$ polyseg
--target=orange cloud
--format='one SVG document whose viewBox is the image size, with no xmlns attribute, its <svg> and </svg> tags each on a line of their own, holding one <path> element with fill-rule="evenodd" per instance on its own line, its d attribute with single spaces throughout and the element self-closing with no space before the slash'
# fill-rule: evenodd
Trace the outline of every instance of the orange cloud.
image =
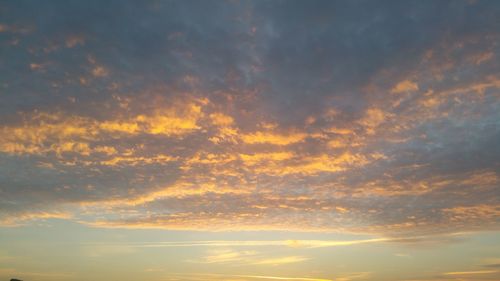
<svg viewBox="0 0 500 281">
<path fill-rule="evenodd" d="M 308 135 L 302 133 L 279 134 L 274 132 L 266 131 L 258 131 L 258 132 L 246 134 L 243 134 L 240 136 L 243 142 L 250 144 L 266 144 L 283 145 L 287 145 L 300 142 L 304 140 Z"/>
<path fill-rule="evenodd" d="M 196 123 L 203 115 L 200 105 L 189 103 L 173 108 L 167 108 L 157 111 L 150 115 L 139 115 L 126 119 L 116 119 L 101 121 L 87 117 L 71 115 L 67 115 L 61 112 L 55 113 L 45 113 L 25 114 L 24 122 L 18 125 L 0 127 L 0 151 L 15 154 L 41 154 L 49 152 L 55 152 L 59 154 L 66 152 L 78 153 L 85 156 L 95 152 L 103 152 L 103 146 L 92 144 L 100 140 L 115 138 L 108 133 L 120 133 L 128 135 L 136 135 L 141 133 L 170 136 L 178 136 L 187 134 L 200 128 Z M 116 153 L 117 149 L 107 146 L 106 151 Z"/>
<path fill-rule="evenodd" d="M 419 89 L 419 87 L 417 83 L 410 80 L 404 80 L 395 85 L 391 90 L 391 93 L 401 93 L 413 91 L 418 91 Z"/>
<path fill-rule="evenodd" d="M 36 212 L 30 212 L 24 213 L 14 216 L 4 218 L 0 218 L 0 226 L 5 227 L 12 227 L 25 225 L 32 221 L 44 220 L 51 219 L 70 219 L 74 216 L 69 212 L 62 212 L 52 211 L 48 212 L 38 211 Z"/>
<path fill-rule="evenodd" d="M 266 153 L 244 154 L 240 154 L 239 156 L 243 161 L 246 165 L 254 165 L 258 164 L 262 162 L 273 161 L 273 162 L 282 161 L 290 159 L 294 157 L 294 154 L 291 152 L 272 152 L 270 153 Z"/>
<path fill-rule="evenodd" d="M 234 119 L 230 116 L 226 115 L 222 113 L 212 113 L 211 115 L 210 113 L 210 118 L 215 126 L 228 126 L 233 125 L 234 121 Z"/>
</svg>

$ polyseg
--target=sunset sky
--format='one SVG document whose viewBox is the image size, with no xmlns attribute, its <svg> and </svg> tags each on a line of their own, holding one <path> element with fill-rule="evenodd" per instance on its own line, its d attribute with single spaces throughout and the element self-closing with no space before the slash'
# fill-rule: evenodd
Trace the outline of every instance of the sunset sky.
<svg viewBox="0 0 500 281">
<path fill-rule="evenodd" d="M 306 281 L 465 281 L 500 280 L 500 1 L 421 1 L 211 0 L 163 1 L 62 1 L 1 1 L 0 6 L 0 280 L 21 279 L 25 281 L 258 281 L 275 280 Z"/>
</svg>

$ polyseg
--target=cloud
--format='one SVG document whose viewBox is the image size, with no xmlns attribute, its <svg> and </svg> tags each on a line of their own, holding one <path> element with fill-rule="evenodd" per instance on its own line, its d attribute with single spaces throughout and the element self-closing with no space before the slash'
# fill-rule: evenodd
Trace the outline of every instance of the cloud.
<svg viewBox="0 0 500 281">
<path fill-rule="evenodd" d="M 255 264 L 260 265 L 272 265 L 274 266 L 286 264 L 297 263 L 309 260 L 310 258 L 305 257 L 301 256 L 289 256 L 287 257 L 269 258 L 256 261 Z"/>
<path fill-rule="evenodd" d="M 442 274 L 445 275 L 456 275 L 460 276 L 464 275 L 465 276 L 470 275 L 485 274 L 489 274 L 496 273 L 499 271 L 489 270 L 482 270 L 478 271 L 470 271 L 452 272 L 447 272 Z"/>
<path fill-rule="evenodd" d="M 401 93 L 411 91 L 416 91 L 420 89 L 416 83 L 409 80 L 405 80 L 401 82 L 400 82 L 394 86 L 394 87 L 391 91 L 391 93 Z"/>
<path fill-rule="evenodd" d="M 243 280 L 287 280 L 310 281 L 334 281 L 330 279 L 317 278 L 301 277 L 288 277 L 280 276 L 258 275 L 244 275 L 232 274 L 234 275 L 226 274 L 170 274 L 182 280 L 188 280 L 187 278 L 191 278 L 189 280 L 213 280 L 213 278 L 224 280 L 234 280 L 234 278 L 239 278 L 239 279 L 243 278 Z M 181 279 L 185 278 L 187 279 Z"/>
<path fill-rule="evenodd" d="M 270 132 L 257 132 L 249 134 L 243 135 L 241 137 L 243 142 L 251 144 L 267 144 L 282 145 L 286 145 L 296 143 L 304 140 L 306 135 L 302 133 L 298 133 L 287 135 L 283 135 Z"/>
<path fill-rule="evenodd" d="M 65 219 L 67 220 L 72 218 L 72 214 L 68 212 L 64 213 L 65 212 L 46 212 L 40 211 L 38 212 L 22 212 L 15 215 L 15 217 L 6 217 L 0 220 L 0 225 L 6 227 L 13 227 L 23 225 L 30 222 L 34 220 L 38 221 L 42 220 L 55 219 Z"/>
<path fill-rule="evenodd" d="M 292 1 L 288 2 L 223 3 L 189 3 L 99 4 L 72 2 L 53 4 L 0 4 L 9 13 L 2 17 L 0 43 L 6 55 L 0 66 L 0 118 L 0 220 L 5 225 L 25 225 L 54 217 L 100 227 L 224 230 L 282 230 L 362 233 L 383 237 L 417 236 L 498 229 L 500 112 L 497 14 L 500 6 L 489 2 L 457 2 L 413 2 L 409 6 L 389 1 L 385 5 L 355 2 L 349 3 Z"/>
<path fill-rule="evenodd" d="M 107 243 L 102 246 L 110 246 L 114 248 L 125 248 L 132 252 L 134 248 L 175 248 L 194 247 L 207 248 L 207 254 L 200 259 L 194 260 L 188 260 L 188 262 L 203 263 L 217 263 L 234 262 L 259 263 L 266 259 L 265 264 L 279 264 L 278 260 L 283 259 L 283 263 L 290 262 L 301 259 L 306 260 L 306 257 L 291 256 L 271 258 L 255 250 L 248 250 L 252 248 L 259 249 L 266 249 L 270 247 L 281 247 L 299 249 L 305 249 L 345 247 L 369 244 L 373 244 L 392 243 L 404 245 L 414 245 L 421 247 L 427 244 L 433 245 L 437 243 L 452 242 L 467 235 L 467 233 L 453 233 L 455 234 L 424 236 L 417 236 L 402 238 L 397 237 L 393 238 L 371 238 L 352 240 L 210 240 L 176 241 L 141 242 L 125 243 Z M 89 243 L 84 245 L 89 247 L 94 246 L 98 248 L 102 245 L 99 243 Z M 407 257 L 409 255 L 399 254 L 395 256 Z M 244 250 L 234 250 L 236 249 L 246 249 Z M 276 262 L 271 262 L 276 258 Z"/>
<path fill-rule="evenodd" d="M 214 249 L 207 251 L 207 255 L 206 255 L 199 259 L 193 260 L 188 260 L 186 262 L 206 264 L 221 264 L 242 265 L 247 264 L 269 266 L 277 266 L 285 264 L 298 263 L 311 259 L 303 256 L 289 256 L 268 258 L 268 256 L 256 251 L 246 250 L 240 250 L 238 251 L 230 249 Z M 211 246 L 221 245 L 225 243 L 234 245 L 234 242 L 232 243 L 221 241 L 220 244 L 213 243 Z M 194 243 L 190 246 L 201 245 L 207 245 L 211 243 L 201 242 L 199 243 Z M 247 245 L 259 245 L 258 241 L 249 241 Z M 189 245 L 189 242 L 184 244 L 177 244 L 177 246 L 185 245 Z M 244 241 L 240 241 L 241 245 L 245 244 Z M 170 244 L 170 246 L 175 246 L 175 244 Z M 264 243 L 260 243 L 262 247 Z M 273 243 L 269 243 L 271 246 Z"/>
<path fill-rule="evenodd" d="M 204 256 L 201 260 L 189 260 L 189 262 L 200 263 L 205 263 L 209 264 L 216 263 L 232 263 L 230 264 L 239 263 L 248 263 L 248 261 L 254 258 L 257 252 L 253 251 L 235 251 L 227 249 L 225 250 L 216 250 L 210 251 L 208 255 Z"/>
</svg>

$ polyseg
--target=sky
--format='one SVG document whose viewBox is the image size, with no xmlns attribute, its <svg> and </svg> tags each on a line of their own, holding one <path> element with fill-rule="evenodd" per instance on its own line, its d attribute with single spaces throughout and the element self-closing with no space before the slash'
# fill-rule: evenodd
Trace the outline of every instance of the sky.
<svg viewBox="0 0 500 281">
<path fill-rule="evenodd" d="M 413 0 L 373 1 L 223 0 L 147 1 L 4 0 L 0 2 L 0 280 L 18 278 L 27 281 L 145 280 L 150 281 L 255 281 L 278 280 L 301 281 L 467 281 L 500 280 L 500 1 L 445 1 Z"/>
</svg>

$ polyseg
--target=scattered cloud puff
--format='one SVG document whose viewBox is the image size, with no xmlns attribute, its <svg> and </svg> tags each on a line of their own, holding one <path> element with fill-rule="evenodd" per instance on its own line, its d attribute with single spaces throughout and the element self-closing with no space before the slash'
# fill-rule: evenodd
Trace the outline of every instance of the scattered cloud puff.
<svg viewBox="0 0 500 281">
<path fill-rule="evenodd" d="M 384 236 L 417 235 L 498 229 L 500 213 L 500 80 L 498 16 L 500 5 L 492 2 L 444 1 L 411 1 L 411 10 L 404 3 L 346 2 L 195 2 L 98 3 L 93 1 L 50 4 L 19 2 L 0 3 L 0 45 L 5 55 L 0 61 L 0 185 L 0 221 L 3 226 L 16 226 L 47 219 L 67 219 L 98 227 L 155 228 L 222 231 L 229 230 L 280 230 L 370 233 Z M 278 257 L 265 263 L 294 262 L 303 257 Z"/>
</svg>

